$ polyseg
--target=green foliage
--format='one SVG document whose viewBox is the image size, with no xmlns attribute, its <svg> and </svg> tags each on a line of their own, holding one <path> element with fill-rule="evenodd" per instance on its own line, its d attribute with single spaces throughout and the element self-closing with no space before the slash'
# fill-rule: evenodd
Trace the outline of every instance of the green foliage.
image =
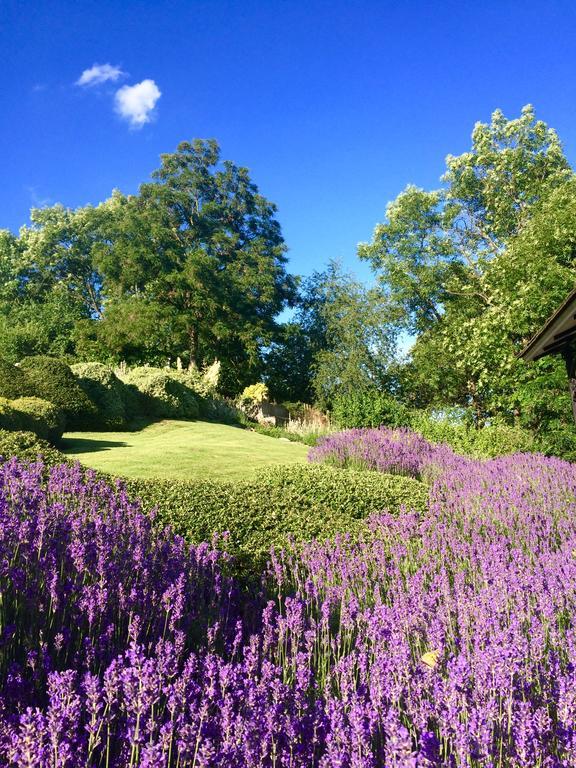
<svg viewBox="0 0 576 768">
<path fill-rule="evenodd" d="M 549 388 L 537 365 L 527 368 L 516 356 L 529 337 L 533 335 L 574 285 L 576 230 L 576 181 L 554 131 L 537 119 L 529 105 L 517 119 L 508 120 L 497 110 L 489 124 L 478 123 L 473 130 L 471 151 L 448 157 L 443 189 L 431 193 L 408 186 L 388 208 L 386 221 L 376 227 L 371 243 L 359 246 L 359 256 L 369 261 L 381 280 L 391 308 L 390 324 L 419 335 L 411 351 L 411 359 L 400 377 L 404 400 L 415 407 L 460 405 L 469 409 L 477 426 L 497 420 L 529 427 L 538 433 L 546 430 L 546 419 L 536 420 L 545 400 L 551 402 L 551 410 L 560 418 L 561 404 L 554 381 Z"/>
<path fill-rule="evenodd" d="M 199 413 L 198 401 L 193 391 L 180 380 L 177 372 L 158 368 L 146 367 L 138 367 L 128 371 L 121 379 L 127 384 L 134 386 L 142 396 L 141 405 L 143 415 L 151 417 L 193 419 L 197 418 Z"/>
<path fill-rule="evenodd" d="M 340 396 L 335 399 L 331 415 L 334 422 L 341 428 L 376 427 L 383 425 L 394 427 L 406 427 L 410 425 L 410 412 L 408 408 L 385 392 L 374 390 L 367 390 Z"/>
<path fill-rule="evenodd" d="M 20 429 L 20 419 L 13 406 L 11 401 L 5 398 L 0 398 L 0 429 L 5 430 L 16 430 Z"/>
<path fill-rule="evenodd" d="M 319 342 L 302 324 L 302 310 L 296 315 L 296 321 L 285 323 L 280 326 L 275 338 L 266 351 L 264 363 L 264 377 L 272 398 L 275 402 L 281 402 L 289 400 L 312 402 L 314 398 L 314 392 L 312 382 L 314 356 Z"/>
<path fill-rule="evenodd" d="M 268 390 L 267 385 L 261 382 L 245 387 L 240 396 L 240 399 L 253 403 L 259 404 L 268 398 Z"/>
<path fill-rule="evenodd" d="M 258 383 L 246 386 L 237 399 L 236 403 L 237 407 L 251 419 L 255 419 L 263 402 L 268 399 L 268 389 L 265 383 Z"/>
<path fill-rule="evenodd" d="M 236 406 L 233 402 L 217 397 L 210 397 L 204 398 L 200 397 L 199 402 L 200 414 L 202 419 L 229 425 L 246 425 L 246 416 Z"/>
<path fill-rule="evenodd" d="M 336 396 L 383 386 L 387 383 L 387 367 L 391 361 L 395 346 L 395 332 L 386 322 L 389 313 L 384 295 L 377 289 L 367 289 L 351 275 L 344 272 L 338 262 L 332 261 L 324 272 L 315 272 L 304 285 L 300 320 L 311 341 L 313 350 L 312 383 L 316 403 L 323 409 L 330 408 Z"/>
<path fill-rule="evenodd" d="M 58 450 L 52 446 L 46 441 L 41 439 L 32 432 L 18 431 L 11 431 L 0 429 L 0 457 L 7 459 L 12 457 L 16 457 L 23 461 L 35 461 L 41 458 L 47 466 L 55 466 L 69 461 L 67 457 Z"/>
<path fill-rule="evenodd" d="M 49 208 L 32 210 L 32 226 L 22 227 L 18 236 L 0 231 L 0 356 L 15 362 L 27 356 L 41 354 L 56 356 L 67 356 L 74 353 L 74 327 L 79 320 L 90 317 L 96 309 L 99 282 L 90 265 L 90 238 L 86 231 L 87 222 L 93 209 L 87 208 L 74 213 L 59 205 Z"/>
<path fill-rule="evenodd" d="M 126 391 L 127 387 L 118 378 L 111 367 L 97 362 L 73 364 L 71 369 L 77 379 L 80 386 L 92 402 L 96 405 L 97 411 L 94 415 L 92 426 L 102 429 L 121 429 L 127 423 L 127 412 L 126 407 L 129 396 Z M 134 413 L 130 415 L 138 415 Z"/>
<path fill-rule="evenodd" d="M 33 384 L 22 369 L 1 358 L 0 359 L 0 398 L 12 399 L 32 394 L 33 388 Z"/>
<path fill-rule="evenodd" d="M 36 397 L 23 397 L 12 400 L 11 405 L 14 410 L 17 420 L 16 429 L 35 433 L 38 437 L 54 445 L 60 441 L 66 426 L 66 418 L 61 409 L 49 401 Z"/>
<path fill-rule="evenodd" d="M 174 153 L 162 155 L 160 168 L 153 174 L 154 182 L 141 185 L 138 195 L 126 197 L 117 193 L 99 209 L 93 262 L 103 277 L 108 298 L 102 326 L 102 343 L 128 362 L 181 358 L 198 368 L 214 358 L 224 361 L 224 392 L 235 378 L 235 393 L 260 370 L 260 346 L 270 340 L 275 330 L 275 317 L 295 296 L 295 281 L 286 271 L 285 247 L 273 205 L 261 195 L 246 170 L 230 162 L 221 162 L 219 147 L 215 141 L 182 142 Z M 114 322 L 107 322 L 114 313 Z"/>
<path fill-rule="evenodd" d="M 32 384 L 34 395 L 50 402 L 56 406 L 65 414 L 67 429 L 72 430 L 82 428 L 91 422 L 97 414 L 96 406 L 83 390 L 78 382 L 69 366 L 63 361 L 45 356 L 35 356 L 23 359 L 21 367 Z"/>
<path fill-rule="evenodd" d="M 423 510 L 427 502 L 427 488 L 413 479 L 324 467 L 324 466 L 275 467 L 261 474 L 257 480 L 232 483 L 208 481 L 190 483 L 156 480 L 126 480 L 128 491 L 143 501 L 145 509 L 156 508 L 159 524 L 170 523 L 178 533 L 195 542 L 209 540 L 214 533 L 229 533 L 227 548 L 240 559 L 241 564 L 256 573 L 265 561 L 271 547 L 280 548 L 290 540 L 302 541 L 327 538 L 339 533 L 353 534 L 360 529 L 362 519 L 371 513 L 384 510 L 398 511 L 401 505 L 419 510 Z"/>
<path fill-rule="evenodd" d="M 412 412 L 409 427 L 420 433 L 432 443 L 446 443 L 452 447 L 456 453 L 473 456 L 479 458 L 489 458 L 519 452 L 529 452 L 535 450 L 535 440 L 533 434 L 527 430 L 506 425 L 492 425 L 478 429 L 473 426 L 460 422 L 456 422 L 446 418 L 436 418 L 425 412 Z"/>
</svg>

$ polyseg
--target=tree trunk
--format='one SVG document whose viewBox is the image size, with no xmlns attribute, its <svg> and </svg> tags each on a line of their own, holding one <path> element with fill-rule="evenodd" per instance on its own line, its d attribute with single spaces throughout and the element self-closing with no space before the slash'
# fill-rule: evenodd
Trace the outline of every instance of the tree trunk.
<svg viewBox="0 0 576 768">
<path fill-rule="evenodd" d="M 190 354 L 189 366 L 190 370 L 198 370 L 198 334 L 196 326 L 192 326 L 189 330 L 189 356 Z"/>
</svg>

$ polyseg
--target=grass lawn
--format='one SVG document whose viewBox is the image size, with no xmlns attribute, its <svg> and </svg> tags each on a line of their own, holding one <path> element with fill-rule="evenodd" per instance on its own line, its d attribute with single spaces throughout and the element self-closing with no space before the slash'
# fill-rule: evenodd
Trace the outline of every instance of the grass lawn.
<svg viewBox="0 0 576 768">
<path fill-rule="evenodd" d="M 303 463 L 306 459 L 309 446 L 277 439 L 232 426 L 199 421 L 195 422 L 167 420 L 150 425 L 139 432 L 71 432 L 64 435 L 62 450 L 85 465 L 100 470 L 127 477 L 159 477 L 183 480 L 200 478 L 223 479 L 236 479 L 250 477 L 261 467 L 276 464 Z"/>
</svg>

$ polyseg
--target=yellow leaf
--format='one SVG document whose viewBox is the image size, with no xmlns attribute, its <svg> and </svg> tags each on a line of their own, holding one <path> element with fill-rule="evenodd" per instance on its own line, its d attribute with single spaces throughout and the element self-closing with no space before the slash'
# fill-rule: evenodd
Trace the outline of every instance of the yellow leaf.
<svg viewBox="0 0 576 768">
<path fill-rule="evenodd" d="M 423 654 L 421 661 L 427 666 L 432 669 L 437 665 L 438 659 L 440 654 L 440 650 L 436 649 L 436 650 L 429 651 Z"/>
</svg>

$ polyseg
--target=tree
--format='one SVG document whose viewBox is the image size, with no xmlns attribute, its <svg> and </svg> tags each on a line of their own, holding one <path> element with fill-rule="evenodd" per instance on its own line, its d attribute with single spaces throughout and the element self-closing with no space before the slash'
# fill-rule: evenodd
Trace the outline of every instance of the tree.
<svg viewBox="0 0 576 768">
<path fill-rule="evenodd" d="M 339 262 L 331 261 L 325 271 L 313 273 L 302 285 L 298 309 L 294 321 L 286 326 L 284 342 L 273 347 L 267 358 L 267 370 L 285 355 L 288 361 L 296 361 L 295 369 L 288 373 L 280 362 L 280 370 L 285 372 L 281 378 L 274 372 L 269 374 L 267 380 L 274 395 L 280 391 L 287 392 L 290 399 L 307 399 L 311 396 L 320 407 L 329 407 L 335 396 L 352 391 L 383 387 L 387 381 L 387 368 L 393 357 L 395 337 L 387 325 L 388 310 L 379 290 L 367 288 L 343 271 Z M 302 384 L 300 390 L 292 377 L 296 370 Z"/>
<path fill-rule="evenodd" d="M 372 242 L 359 247 L 359 256 L 371 262 L 394 309 L 396 325 L 418 335 L 412 354 L 410 379 L 424 396 L 425 403 L 470 405 L 478 425 L 495 414 L 512 420 L 520 406 L 511 395 L 521 378 L 521 366 L 514 357 L 523 339 L 534 333 L 573 276 L 571 224 L 559 225 L 570 213 L 575 192 L 573 176 L 554 131 L 536 119 L 532 107 L 525 107 L 517 120 L 507 120 L 500 111 L 495 112 L 489 125 L 477 123 L 472 135 L 472 150 L 458 157 L 448 156 L 443 189 L 432 193 L 409 187 L 387 208 L 387 220 L 376 227 Z M 559 230 L 565 246 L 548 241 L 545 250 L 536 246 L 538 239 Z M 522 243 L 530 241 L 531 254 Z M 541 297 L 542 289 L 548 290 L 546 298 Z"/>
<path fill-rule="evenodd" d="M 260 350 L 272 337 L 276 329 L 275 316 L 295 299 L 296 283 L 286 270 L 285 247 L 273 204 L 260 195 L 245 169 L 228 162 L 221 163 L 217 142 L 197 140 L 180 144 L 176 152 L 162 156 L 161 167 L 153 174 L 154 182 L 141 185 L 138 196 L 124 197 L 118 193 L 100 210 L 99 241 L 94 251 L 94 261 L 103 278 L 109 307 L 132 303 L 141 296 L 149 308 L 157 307 L 164 321 L 168 315 L 173 318 L 169 347 L 160 351 L 170 357 L 181 356 L 197 367 L 217 357 L 245 370 L 245 378 L 249 380 L 260 365 Z"/>
<path fill-rule="evenodd" d="M 73 330 L 79 320 L 93 316 L 99 311 L 99 280 L 91 265 L 90 256 L 89 209 L 80 209 L 77 213 L 56 205 L 52 208 L 32 210 L 30 226 L 21 229 L 18 237 L 6 231 L 0 233 L 0 353 L 9 360 L 16 361 L 27 355 L 44 354 L 65 356 L 74 354 Z"/>
<path fill-rule="evenodd" d="M 280 325 L 277 337 L 269 346 L 265 353 L 264 362 L 264 376 L 272 399 L 278 402 L 300 402 L 311 403 L 315 397 L 312 381 L 313 373 L 312 369 L 314 349 L 311 339 L 297 319 Z"/>
</svg>

